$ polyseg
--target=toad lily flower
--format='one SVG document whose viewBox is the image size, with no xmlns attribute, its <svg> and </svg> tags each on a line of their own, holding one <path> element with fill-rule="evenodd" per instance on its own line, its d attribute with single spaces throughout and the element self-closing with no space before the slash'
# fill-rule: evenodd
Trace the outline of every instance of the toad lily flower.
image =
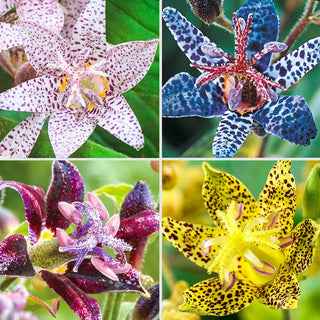
<svg viewBox="0 0 320 320">
<path fill-rule="evenodd" d="M 140 273 L 126 262 L 125 252 L 131 249 L 130 245 L 115 236 L 119 228 L 120 222 L 119 215 L 112 216 L 103 227 L 102 220 L 108 219 L 108 213 L 98 198 L 92 194 L 88 194 L 89 202 L 84 202 L 84 184 L 78 169 L 73 165 L 65 161 L 56 161 L 53 165 L 53 177 L 46 196 L 41 188 L 27 185 L 13 181 L 0 181 L 0 189 L 8 187 L 17 190 L 23 199 L 26 211 L 26 218 L 29 225 L 29 234 L 27 240 L 23 234 L 13 234 L 4 239 L 0 244 L 0 275 L 16 277 L 33 277 L 37 272 L 52 289 L 65 300 L 73 311 L 82 319 L 101 320 L 101 313 L 97 300 L 87 295 L 87 293 L 120 292 L 133 292 L 145 295 L 146 291 L 141 284 Z M 114 258 L 101 247 L 106 245 L 115 251 L 116 256 Z M 65 231 L 71 223 L 76 224 L 76 230 L 68 235 Z M 44 238 L 43 233 L 48 234 L 50 230 L 54 237 Z M 55 271 L 62 266 L 66 267 L 64 273 Z M 82 214 L 87 216 L 86 222 Z"/>
<path fill-rule="evenodd" d="M 257 202 L 246 187 L 233 176 L 213 169 L 207 164 L 203 164 L 206 176 L 203 187 L 203 196 L 205 204 L 216 227 L 205 226 L 176 221 L 170 218 L 163 218 L 163 234 L 175 247 L 189 259 L 199 266 L 207 269 L 208 273 L 217 272 L 219 277 L 200 282 L 184 292 L 184 304 L 180 307 L 181 311 L 195 312 L 200 314 L 225 315 L 236 312 L 247 306 L 256 299 L 273 309 L 289 309 L 296 308 L 298 299 L 301 294 L 297 279 L 297 275 L 306 269 L 311 263 L 314 243 L 318 233 L 318 226 L 311 220 L 305 220 L 299 224 L 291 231 L 293 224 L 293 217 L 296 205 L 295 184 L 294 178 L 290 171 L 290 161 L 279 161 L 274 165 L 269 174 L 266 184 Z"/>
<path fill-rule="evenodd" d="M 206 118 L 222 116 L 213 143 L 212 149 L 214 157 L 232 157 L 238 150 L 244 141 L 250 130 L 261 136 L 270 133 L 280 138 L 302 146 L 310 145 L 310 139 L 315 138 L 317 130 L 307 102 L 300 96 L 277 96 L 278 93 L 292 86 L 320 61 L 320 37 L 310 40 L 294 51 L 269 67 L 272 52 L 280 52 L 286 49 L 286 45 L 277 41 L 278 36 L 279 22 L 272 1 L 248 0 L 233 16 L 233 25 L 236 42 L 236 51 L 234 57 L 216 46 L 177 11 L 169 7 L 164 9 L 163 16 L 167 25 L 181 49 L 191 61 L 191 65 L 204 73 L 196 79 L 186 73 L 180 73 L 172 77 L 165 85 L 163 89 L 163 117 L 183 117 L 198 116 Z"/>
<path fill-rule="evenodd" d="M 27 157 L 33 146 L 45 120 L 49 115 L 48 131 L 50 140 L 56 157 L 63 158 L 67 157 L 81 146 L 88 138 L 95 128 L 97 124 L 108 131 L 116 137 L 138 150 L 144 145 L 143 136 L 139 123 L 125 99 L 121 94 L 131 89 L 145 76 L 151 65 L 157 48 L 158 40 L 128 42 L 117 45 L 111 46 L 105 42 L 105 24 L 103 23 L 105 14 L 105 2 L 98 0 L 91 0 L 82 12 L 73 28 L 73 35 L 69 42 L 48 30 L 36 28 L 32 25 L 25 22 L 18 22 L 26 34 L 23 38 L 25 51 L 30 63 L 40 76 L 25 82 L 5 92 L 0 95 L 0 109 L 19 111 L 29 111 L 34 113 L 23 121 L 4 138 L 0 145 L 3 150 L 1 156 L 14 157 Z"/>
</svg>

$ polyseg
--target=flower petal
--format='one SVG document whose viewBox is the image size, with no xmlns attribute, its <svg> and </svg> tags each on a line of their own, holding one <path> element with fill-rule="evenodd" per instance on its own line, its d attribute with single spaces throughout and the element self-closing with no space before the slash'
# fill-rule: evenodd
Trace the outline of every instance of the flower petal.
<svg viewBox="0 0 320 320">
<path fill-rule="evenodd" d="M 16 46 L 22 45 L 23 43 L 22 37 L 20 36 L 20 32 L 18 27 L 15 25 L 10 24 L 6 23 L 0 23 L 0 31 L 1 35 L 0 42 L 0 52 Z"/>
<path fill-rule="evenodd" d="M 85 7 L 90 1 L 91 0 L 78 0 L 76 5 L 75 6 L 74 0 L 61 0 L 60 4 L 65 8 L 67 12 L 65 15 L 64 20 L 64 24 L 63 28 L 61 32 L 62 37 L 68 40 L 70 40 L 72 36 L 73 32 L 74 25 L 75 25 L 82 11 Z"/>
<path fill-rule="evenodd" d="M 98 301 L 87 295 L 76 285 L 69 279 L 64 275 L 56 273 L 52 273 L 46 270 L 42 270 L 38 273 L 40 273 L 41 277 L 45 280 L 49 287 L 64 299 L 70 307 L 81 320 L 91 319 L 94 320 L 102 320 L 101 312 L 99 306 Z"/>
<path fill-rule="evenodd" d="M 98 112 L 95 116 L 98 122 L 98 125 L 106 130 L 116 137 L 134 148 L 138 150 L 143 147 L 144 143 L 143 135 L 138 121 L 130 107 L 123 96 L 118 95 L 105 98 L 105 103 L 106 107 L 100 108 Z"/>
<path fill-rule="evenodd" d="M 250 61 L 253 56 L 258 52 L 263 49 L 264 45 L 268 42 L 275 41 L 278 39 L 279 31 L 279 19 L 274 7 L 272 0 L 269 0 L 262 2 L 259 0 L 248 0 L 236 13 L 238 18 L 244 18 L 246 21 L 249 13 L 253 13 L 253 21 L 251 26 L 251 30 L 248 41 L 246 51 L 248 54 L 248 60 Z M 271 57 L 271 52 L 261 58 L 255 65 L 255 68 L 262 72 L 267 69 L 269 65 Z"/>
<path fill-rule="evenodd" d="M 46 197 L 47 212 L 46 227 L 55 233 L 55 229 L 58 227 L 62 229 L 67 229 L 70 223 L 60 212 L 58 208 L 58 203 L 64 201 L 70 203 L 77 202 L 75 201 L 83 202 L 84 200 L 85 188 L 83 180 L 79 171 L 72 163 L 65 161 L 54 161 L 52 167 L 52 178 Z"/>
<path fill-rule="evenodd" d="M 0 244 L 0 274 L 8 276 L 16 276 L 33 277 L 35 274 L 32 264 L 28 255 L 27 246 L 26 240 L 23 235 L 19 234 L 15 234 L 10 236 L 3 240 Z"/>
<path fill-rule="evenodd" d="M 13 129 L 8 133 L 6 137 L 1 141 L 0 146 L 3 150 L 2 153 L 0 150 L 0 157 L 8 157 L 14 159 L 20 159 L 27 158 L 36 142 L 39 135 L 42 127 L 46 119 L 49 115 L 49 113 L 36 113 L 31 115 L 21 122 Z"/>
<path fill-rule="evenodd" d="M 221 94 L 221 89 L 218 82 L 207 84 L 196 88 L 195 83 L 196 79 L 187 73 L 179 73 L 172 77 L 164 86 L 162 90 L 162 115 L 165 117 L 175 117 L 198 116 L 208 118 L 222 115 L 227 109 L 227 105 L 222 101 Z"/>
<path fill-rule="evenodd" d="M 79 148 L 88 139 L 90 135 L 93 131 L 96 125 L 96 120 L 84 115 L 83 119 L 77 121 L 77 114 L 72 112 L 68 110 L 62 110 L 56 112 L 52 114 L 49 120 L 48 129 L 49 138 L 53 148 L 56 158 L 66 158 Z M 78 111 L 81 112 L 86 112 L 84 111 Z"/>
<path fill-rule="evenodd" d="M 147 41 L 135 41 L 123 43 L 112 47 L 111 49 L 106 52 L 105 56 L 106 62 L 105 67 L 105 71 L 107 75 L 107 81 L 111 91 L 116 94 L 125 92 L 129 90 L 142 80 L 142 79 L 147 73 L 153 61 L 158 44 L 158 39 L 155 39 Z"/>
<path fill-rule="evenodd" d="M 253 121 L 252 114 L 248 113 L 241 115 L 235 112 L 228 110 L 223 116 L 216 131 L 215 137 L 213 141 L 212 150 L 214 157 L 219 158 L 228 158 L 233 157 L 243 143 L 247 136 L 250 131 Z"/>
<path fill-rule="evenodd" d="M 40 1 L 36 0 L 22 0 L 17 1 L 16 8 L 17 13 L 20 19 L 30 23 L 34 23 L 35 25 L 39 25 L 58 34 L 61 30 L 63 26 L 64 20 L 64 16 L 61 5 L 55 0 L 44 0 Z"/>
<path fill-rule="evenodd" d="M 257 210 L 260 217 L 267 217 L 274 214 L 280 214 L 274 226 L 276 228 L 280 227 L 281 231 L 280 235 L 284 236 L 289 234 L 293 225 L 293 217 L 295 213 L 296 203 L 296 186 L 294 177 L 290 171 L 291 164 L 290 161 L 282 161 L 280 160 L 274 165 L 269 174 L 265 185 L 259 196 Z"/>
<path fill-rule="evenodd" d="M 138 181 L 134 187 L 126 196 L 122 203 L 120 212 L 120 216 L 121 220 L 133 217 L 137 215 L 141 212 L 147 210 L 154 210 L 154 202 L 150 191 L 147 183 L 143 181 Z"/>
<path fill-rule="evenodd" d="M 315 66 L 319 63 L 320 59 L 320 36 L 305 43 L 297 49 L 289 54 L 280 59 L 278 62 L 270 66 L 270 68 L 266 70 L 265 74 L 276 82 L 282 85 L 287 89 L 291 87 L 294 84 Z M 277 92 L 281 92 L 283 89 L 275 88 L 274 90 Z"/>
<path fill-rule="evenodd" d="M 175 9 L 170 7 L 166 7 L 163 11 L 163 17 L 169 29 L 177 43 L 180 48 L 193 64 L 194 63 L 206 65 L 212 65 L 216 64 L 225 63 L 229 61 L 224 57 L 218 58 L 214 58 L 207 55 L 200 49 L 204 45 L 211 45 L 215 47 L 217 46 L 210 41 L 207 37 L 202 34 L 202 32 L 195 27 L 182 15 Z"/>
<path fill-rule="evenodd" d="M 254 113 L 253 118 L 263 126 L 264 130 L 282 139 L 302 146 L 306 146 L 310 144 L 310 140 L 315 138 L 317 134 L 317 129 L 312 114 L 308 105 L 304 98 L 301 96 L 279 96 L 278 101 L 269 103 L 258 110 Z"/>
<path fill-rule="evenodd" d="M 0 94 L 0 109 L 16 111 L 41 112 L 50 112 L 59 108 L 57 101 L 58 93 L 59 93 L 58 88 L 57 78 L 50 76 L 43 76 L 22 83 Z"/>
<path fill-rule="evenodd" d="M 0 16 L 4 15 L 6 13 L 15 6 L 15 0 L 2 0 L 0 3 Z"/>
<path fill-rule="evenodd" d="M 217 252 L 216 248 L 220 248 L 220 245 L 213 246 L 206 256 L 202 250 L 202 244 L 204 240 L 209 239 L 216 237 L 225 236 L 225 232 L 221 229 L 208 226 L 193 224 L 181 221 L 177 221 L 169 217 L 162 218 L 162 233 L 165 238 L 175 247 L 190 260 L 199 266 L 208 269 Z"/>
<path fill-rule="evenodd" d="M 313 256 L 313 250 L 318 233 L 318 226 L 313 220 L 309 219 L 305 219 L 295 227 L 290 236 L 293 240 L 293 243 L 285 249 L 285 253 L 288 258 L 288 263 L 290 266 L 292 271 L 298 274 L 302 273 L 304 271 L 311 265 Z"/>
<path fill-rule="evenodd" d="M 221 289 L 222 285 L 219 278 L 215 278 L 200 282 L 186 290 L 183 295 L 184 297 L 184 303 L 180 307 L 180 311 L 193 312 L 203 315 L 210 315 L 221 316 L 235 313 L 246 307 L 254 301 L 257 291 L 257 287 L 248 282 L 237 280 L 232 288 L 226 292 Z"/>
<path fill-rule="evenodd" d="M 69 262 L 66 274 L 65 272 L 65 276 L 73 282 L 82 290 L 86 293 L 91 293 L 93 294 L 107 292 L 134 292 L 142 294 L 145 294 L 146 292 L 142 285 L 140 280 L 140 276 L 138 272 L 132 268 L 126 273 L 118 274 L 119 281 L 114 281 L 100 273 L 92 264 L 89 259 L 84 259 L 80 266 L 77 273 L 72 271 L 74 262 Z"/>
<path fill-rule="evenodd" d="M 260 302 L 273 309 L 293 309 L 297 307 L 297 303 L 301 293 L 299 286 L 298 281 L 295 275 L 287 264 L 283 264 L 278 271 L 274 280 L 268 283 L 259 289 L 259 292 L 257 293 L 257 297 Z"/>
<path fill-rule="evenodd" d="M 0 190 L 8 187 L 17 191 L 20 195 L 23 201 L 25 208 L 25 213 L 27 222 L 28 220 L 29 230 L 29 240 L 32 245 L 37 242 L 44 227 L 45 226 L 46 212 L 44 197 L 44 191 L 40 188 L 33 186 L 26 185 L 18 182 L 12 181 L 0 181 Z"/>
<path fill-rule="evenodd" d="M 255 218 L 256 201 L 244 184 L 235 177 L 229 174 L 214 169 L 206 163 L 204 163 L 203 168 L 205 172 L 205 178 L 202 191 L 204 203 L 212 219 L 217 226 L 221 226 L 215 212 L 218 210 L 225 211 L 232 201 L 243 204 L 244 206 L 242 218 L 238 220 L 238 224 L 246 223 L 250 215 L 250 219 Z"/>
</svg>

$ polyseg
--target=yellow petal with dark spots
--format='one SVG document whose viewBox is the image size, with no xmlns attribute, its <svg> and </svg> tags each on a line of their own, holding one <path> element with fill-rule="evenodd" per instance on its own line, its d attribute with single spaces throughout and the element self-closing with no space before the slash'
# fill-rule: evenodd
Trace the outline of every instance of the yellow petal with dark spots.
<svg viewBox="0 0 320 320">
<path fill-rule="evenodd" d="M 225 236 L 224 231 L 220 229 L 208 226 L 193 224 L 181 221 L 177 221 L 171 218 L 167 217 L 162 219 L 162 232 L 164 237 L 175 247 L 189 259 L 193 262 L 199 266 L 207 269 L 212 262 L 214 257 L 217 253 L 217 249 L 221 249 L 219 245 L 212 246 L 208 250 L 208 255 L 206 256 L 201 248 L 201 246 L 204 240 L 218 237 Z"/>
<path fill-rule="evenodd" d="M 209 315 L 222 316 L 232 314 L 237 312 L 244 308 L 254 301 L 257 291 L 257 287 L 248 282 L 237 280 L 233 287 L 229 291 L 225 292 L 221 290 L 222 283 L 219 278 L 215 278 L 200 282 L 190 288 L 184 292 L 184 303 L 180 307 L 180 311 L 192 312 L 204 315 Z"/>
<path fill-rule="evenodd" d="M 258 201 L 258 206 L 257 210 L 259 216 L 267 218 L 276 214 L 280 214 L 274 226 L 275 228 L 280 227 L 281 229 L 280 235 L 284 236 L 290 233 L 293 225 L 293 218 L 296 206 L 296 186 L 294 177 L 290 171 L 291 163 L 290 161 L 283 161 L 279 160 L 273 167 L 270 172 L 263 190 L 260 194 Z"/>
<path fill-rule="evenodd" d="M 256 205 L 256 201 L 246 186 L 235 177 L 229 174 L 213 169 L 208 163 L 204 163 L 203 168 L 205 172 L 205 179 L 202 190 L 204 202 L 209 213 L 212 219 L 216 225 L 221 227 L 219 220 L 216 214 L 216 210 L 226 211 L 228 205 L 233 201 L 237 203 L 242 203 L 244 206 L 243 214 L 238 221 L 239 226 L 244 226 L 247 222 L 249 218 L 252 219 L 257 216 L 255 211 Z"/>
</svg>

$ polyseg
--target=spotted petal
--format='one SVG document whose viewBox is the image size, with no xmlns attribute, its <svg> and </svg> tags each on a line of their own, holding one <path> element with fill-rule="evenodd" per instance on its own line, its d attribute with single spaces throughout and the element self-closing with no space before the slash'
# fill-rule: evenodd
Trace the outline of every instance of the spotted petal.
<svg viewBox="0 0 320 320">
<path fill-rule="evenodd" d="M 0 94 L 0 109 L 16 111 L 41 112 L 49 112 L 55 110 L 59 108 L 57 101 L 59 91 L 58 90 L 57 79 L 53 77 L 49 76 L 45 76 L 33 79 L 32 79 L 14 87 Z"/>
<path fill-rule="evenodd" d="M 177 221 L 169 217 L 162 218 L 162 228 L 163 236 L 175 247 L 190 260 L 199 266 L 208 269 L 217 253 L 217 249 L 221 249 L 220 245 L 212 246 L 210 251 L 207 256 L 202 249 L 202 245 L 203 241 L 216 237 L 225 236 L 225 232 L 221 229 L 208 226 L 193 224 L 181 221 Z"/>
<path fill-rule="evenodd" d="M 82 320 L 92 319 L 93 320 L 101 320 L 102 318 L 99 306 L 98 301 L 91 297 L 86 295 L 82 290 L 64 275 L 56 273 L 52 273 L 46 270 L 42 270 L 38 273 L 40 273 L 41 277 L 45 280 L 49 287 L 53 290 L 64 299 L 77 316 Z"/>
<path fill-rule="evenodd" d="M 210 41 L 207 37 L 202 34 L 202 32 L 195 27 L 182 15 L 175 9 L 171 7 L 166 7 L 163 11 L 163 17 L 169 29 L 177 43 L 180 48 L 193 64 L 194 63 L 206 65 L 211 65 L 221 63 L 225 63 L 229 61 L 225 58 L 213 58 L 205 55 L 201 49 L 202 45 L 211 45 L 215 47 L 217 46 Z"/>
<path fill-rule="evenodd" d="M 233 157 L 243 143 L 247 136 L 250 131 L 253 121 L 252 114 L 250 113 L 239 115 L 238 113 L 227 110 L 221 120 L 217 129 L 215 137 L 213 141 L 212 150 L 214 157 L 219 158 L 226 158 Z"/>
<path fill-rule="evenodd" d="M 314 245 L 319 233 L 317 224 L 313 220 L 309 219 L 305 219 L 295 227 L 290 236 L 293 240 L 293 243 L 285 249 L 285 253 L 288 258 L 287 262 L 293 271 L 297 274 L 299 274 L 306 270 L 312 263 Z"/>
<path fill-rule="evenodd" d="M 0 16 L 4 15 L 6 13 L 15 6 L 15 0 L 2 0 L 0 3 Z"/>
<path fill-rule="evenodd" d="M 310 140 L 315 138 L 317 134 L 317 129 L 312 115 L 308 105 L 304 98 L 301 96 L 279 96 L 278 102 L 273 102 L 266 105 L 254 113 L 253 118 L 263 126 L 264 130 L 280 138 L 294 143 L 298 145 L 306 146 L 310 144 Z"/>
<path fill-rule="evenodd" d="M 49 115 L 49 113 L 34 113 L 21 122 L 4 137 L 0 144 L 0 149 L 4 150 L 0 153 L 0 157 L 7 158 L 18 159 L 27 158 L 35 144 L 42 127 L 46 119 Z"/>
<path fill-rule="evenodd" d="M 69 156 L 81 146 L 88 138 L 93 131 L 96 125 L 95 119 L 87 117 L 78 120 L 76 113 L 69 110 L 63 110 L 55 112 L 51 115 L 48 126 L 48 132 L 51 143 L 55 154 L 57 158 L 65 158 Z"/>
<path fill-rule="evenodd" d="M 130 107 L 123 96 L 117 95 L 106 99 L 106 108 L 100 108 L 98 114 L 96 114 L 96 118 L 100 126 L 111 133 L 113 135 L 124 142 L 138 150 L 143 146 L 144 140 L 142 132 L 138 121 Z"/>
<path fill-rule="evenodd" d="M 282 85 L 287 89 L 293 85 L 315 66 L 319 63 L 320 59 L 320 37 L 308 41 L 294 51 L 280 59 L 278 62 L 273 64 L 270 68 L 266 70 L 265 75 L 273 79 L 278 83 Z M 281 92 L 282 90 L 278 88 L 274 88 L 276 92 Z"/>
<path fill-rule="evenodd" d="M 136 85 L 146 74 L 150 68 L 151 65 L 154 58 L 158 43 L 157 39 L 146 41 L 134 41 L 120 44 L 113 47 L 105 53 L 106 62 L 105 67 L 105 71 L 107 75 L 107 81 L 112 91 L 116 94 L 126 92 Z"/>
<path fill-rule="evenodd" d="M 165 117 L 175 117 L 198 116 L 208 118 L 222 115 L 227 109 L 227 105 L 221 100 L 221 89 L 219 86 L 219 82 L 207 84 L 196 88 L 195 83 L 196 79 L 187 73 L 179 73 L 172 77 L 164 86 L 162 90 L 162 115 Z"/>
<path fill-rule="evenodd" d="M 0 275 L 12 276 L 16 276 L 33 277 L 35 274 L 32 264 L 28 255 L 27 247 L 27 243 L 23 235 L 19 234 L 15 234 L 10 236 L 3 240 L 0 244 Z"/>
<path fill-rule="evenodd" d="M 291 164 L 290 161 L 278 161 L 270 171 L 265 185 L 259 197 L 257 211 L 258 209 L 259 216 L 267 218 L 275 214 L 280 214 L 274 226 L 275 227 L 280 227 L 281 231 L 280 235 L 285 236 L 289 234 L 293 225 L 293 217 L 295 213 L 296 205 L 296 186 L 294 177 L 290 171 Z"/>
<path fill-rule="evenodd" d="M 286 264 L 282 264 L 279 269 L 274 280 L 268 283 L 259 289 L 257 296 L 258 300 L 262 303 L 273 309 L 293 309 L 297 307 L 297 303 L 301 293 L 296 275 L 292 271 L 290 267 Z"/>
<path fill-rule="evenodd" d="M 54 161 L 52 168 L 52 178 L 46 197 L 47 214 L 46 221 L 46 227 L 48 228 L 55 234 L 57 226 L 61 229 L 66 229 L 71 224 L 60 212 L 58 208 L 58 203 L 62 201 L 70 203 L 77 201 L 81 202 L 84 201 L 84 197 L 85 189 L 83 180 L 80 173 L 76 167 L 72 164 L 66 161 Z"/>
<path fill-rule="evenodd" d="M 275 41 L 278 39 L 279 31 L 279 19 L 274 7 L 272 0 L 268 0 L 263 2 L 260 0 L 248 0 L 236 13 L 238 18 L 242 18 L 246 20 L 251 12 L 253 15 L 253 19 L 251 28 L 252 32 L 250 33 L 246 51 L 248 54 L 248 60 L 250 61 L 253 56 L 258 52 L 263 49 L 264 45 L 268 42 Z M 258 70 L 262 72 L 269 66 L 271 57 L 271 52 L 261 58 L 255 65 Z"/>
<path fill-rule="evenodd" d="M 180 307 L 180 311 L 191 312 L 203 315 L 223 316 L 235 313 L 246 307 L 256 299 L 257 287 L 248 282 L 237 280 L 232 289 L 226 292 L 222 291 L 221 288 L 222 284 L 219 278 L 215 278 L 200 282 L 186 290 L 183 295 L 184 299 L 184 303 Z"/>
<path fill-rule="evenodd" d="M 0 31 L 1 35 L 0 42 L 0 51 L 3 51 L 16 46 L 22 45 L 23 43 L 22 37 L 20 36 L 20 32 L 18 27 L 15 25 L 10 24 L 6 23 L 0 23 Z"/>
<path fill-rule="evenodd" d="M 39 25 L 58 34 L 61 30 L 63 26 L 64 20 L 64 16 L 61 5 L 55 0 L 41 0 L 43 1 L 35 0 L 22 0 L 17 1 L 16 8 L 17 13 L 20 19 L 30 23 L 33 23 L 38 26 Z"/>
<path fill-rule="evenodd" d="M 29 240 L 32 245 L 37 242 L 43 229 L 45 225 L 46 213 L 44 198 L 44 193 L 42 189 L 37 187 L 33 186 L 26 185 L 18 182 L 12 181 L 0 181 L 0 189 L 9 188 L 16 190 L 20 195 L 23 201 L 25 208 L 25 213 L 27 222 L 28 220 L 29 230 Z"/>
<path fill-rule="evenodd" d="M 239 225 L 245 224 L 249 217 L 251 219 L 255 217 L 256 211 L 255 212 L 256 205 L 256 201 L 244 184 L 235 177 L 229 174 L 214 169 L 206 163 L 204 163 L 203 168 L 205 172 L 205 178 L 202 190 L 203 197 L 205 205 L 212 219 L 216 225 L 221 226 L 215 212 L 218 210 L 225 211 L 232 201 L 243 204 L 244 206 L 242 217 L 238 221 Z"/>
</svg>

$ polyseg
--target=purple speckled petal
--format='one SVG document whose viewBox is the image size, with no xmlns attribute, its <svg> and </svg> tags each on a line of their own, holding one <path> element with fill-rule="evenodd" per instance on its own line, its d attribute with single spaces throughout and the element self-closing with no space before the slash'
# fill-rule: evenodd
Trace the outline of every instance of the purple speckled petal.
<svg viewBox="0 0 320 320">
<path fill-rule="evenodd" d="M 27 251 L 27 244 L 25 239 L 23 235 L 19 234 L 14 234 L 4 239 L 0 244 L 0 275 L 12 276 L 16 276 L 33 277 L 35 273 Z"/>
<path fill-rule="evenodd" d="M 126 196 L 121 206 L 120 215 L 121 220 L 129 218 L 134 216 L 145 210 L 154 210 L 154 204 L 152 196 L 147 183 L 143 181 L 138 181 L 134 187 Z"/>
<path fill-rule="evenodd" d="M 76 114 L 68 110 L 64 110 L 57 112 L 53 113 L 50 118 L 48 128 L 49 137 L 55 154 L 57 158 L 65 158 L 69 156 L 81 146 L 88 138 L 95 128 L 96 122 L 94 118 L 89 117 L 85 115 L 82 119 L 78 121 Z"/>
<path fill-rule="evenodd" d="M 4 137 L 0 144 L 0 157 L 8 158 L 17 159 L 27 158 L 36 142 L 39 135 L 42 127 L 46 119 L 49 115 L 49 113 L 36 113 L 29 116 L 21 122 Z"/>
<path fill-rule="evenodd" d="M 113 135 L 124 142 L 138 150 L 143 147 L 144 143 L 143 135 L 138 121 L 130 107 L 123 96 L 119 95 L 118 96 L 108 97 L 105 100 L 106 104 L 106 108 L 99 108 L 96 118 L 98 120 L 98 124 Z"/>
<path fill-rule="evenodd" d="M 64 16 L 61 5 L 55 0 L 41 0 L 43 1 L 35 0 L 21 0 L 16 2 L 16 10 L 18 15 L 21 20 L 28 22 L 33 23 L 40 26 L 59 34 L 63 26 L 64 20 Z"/>
<path fill-rule="evenodd" d="M 71 55 L 71 50 L 70 46 L 66 40 L 60 36 L 51 31 L 36 25 L 22 21 L 18 21 L 17 25 L 23 29 L 21 35 L 23 39 L 24 47 L 25 52 L 33 68 L 41 75 L 45 74 L 49 75 L 57 76 L 57 71 L 49 64 L 59 64 L 59 60 L 58 53 L 60 53 L 67 63 L 71 63 L 72 58 Z"/>
<path fill-rule="evenodd" d="M 85 188 L 83 180 L 80 173 L 76 167 L 69 162 L 65 161 L 54 161 L 52 169 L 52 179 L 46 197 L 47 214 L 46 227 L 55 233 L 55 229 L 58 227 L 62 229 L 66 229 L 71 223 L 59 212 L 58 205 L 59 202 L 64 201 L 70 203 L 77 201 L 81 202 L 84 201 Z"/>
<path fill-rule="evenodd" d="M 105 1 L 97 0 L 91 0 L 82 12 L 74 26 L 71 44 L 72 44 L 72 51 L 79 51 L 84 47 L 93 49 L 92 50 L 91 54 L 96 58 L 94 60 L 98 58 L 103 58 L 106 50 L 110 47 L 106 42 L 105 28 L 106 24 L 105 17 Z"/>
<path fill-rule="evenodd" d="M 0 41 L 0 51 L 3 51 L 16 46 L 22 45 L 23 43 L 22 37 L 20 35 L 19 28 L 16 26 L 11 24 L 5 23 L 0 23 L 0 32 L 1 36 Z"/>
<path fill-rule="evenodd" d="M 57 100 L 59 92 L 59 88 L 60 80 L 51 76 L 43 76 L 38 78 L 32 79 L 10 89 L 0 94 L 0 109 L 15 111 L 42 112 L 50 112 L 58 109 L 59 107 Z"/>
<path fill-rule="evenodd" d="M 158 42 L 157 38 L 149 41 L 138 41 L 123 43 L 115 46 L 108 50 L 105 56 L 107 61 L 105 65 L 105 71 L 108 75 L 107 80 L 111 90 L 115 93 L 121 93 L 127 91 L 136 85 L 147 73 L 152 63 L 157 48 Z"/>
<path fill-rule="evenodd" d="M 50 288 L 63 298 L 78 317 L 82 320 L 102 320 L 101 312 L 99 306 L 98 301 L 91 297 L 86 295 L 80 288 L 64 275 L 56 273 L 52 273 L 46 270 L 41 270 L 39 273 L 44 280 Z"/>
<path fill-rule="evenodd" d="M 74 25 L 75 25 L 82 11 L 85 7 L 90 1 L 91 0 L 77 0 L 76 6 L 74 0 L 63 0 L 59 3 L 66 9 L 67 12 L 64 19 L 64 25 L 61 34 L 65 39 L 70 40 L 72 36 L 73 32 Z"/>
<path fill-rule="evenodd" d="M 0 14 L 1 16 L 5 14 L 7 12 L 14 7 L 15 3 L 15 0 L 2 0 L 0 3 Z"/>
<path fill-rule="evenodd" d="M 126 273 L 118 274 L 119 281 L 114 281 L 100 273 L 92 264 L 89 259 L 84 259 L 80 266 L 77 273 L 72 271 L 74 262 L 69 262 L 67 272 L 66 270 L 65 276 L 77 285 L 81 289 L 86 293 L 93 294 L 101 293 L 106 292 L 134 292 L 144 294 L 145 290 L 142 285 L 140 279 L 140 275 L 135 269 L 131 268 Z"/>
<path fill-rule="evenodd" d="M 0 181 L 0 189 L 6 188 L 8 187 L 18 191 L 23 201 L 25 208 L 25 213 L 27 222 L 28 220 L 29 230 L 29 240 L 32 245 L 37 242 L 43 229 L 45 225 L 46 215 L 45 203 L 44 198 L 44 191 L 40 188 L 33 186 L 26 185 L 18 182 L 12 181 Z"/>
</svg>

